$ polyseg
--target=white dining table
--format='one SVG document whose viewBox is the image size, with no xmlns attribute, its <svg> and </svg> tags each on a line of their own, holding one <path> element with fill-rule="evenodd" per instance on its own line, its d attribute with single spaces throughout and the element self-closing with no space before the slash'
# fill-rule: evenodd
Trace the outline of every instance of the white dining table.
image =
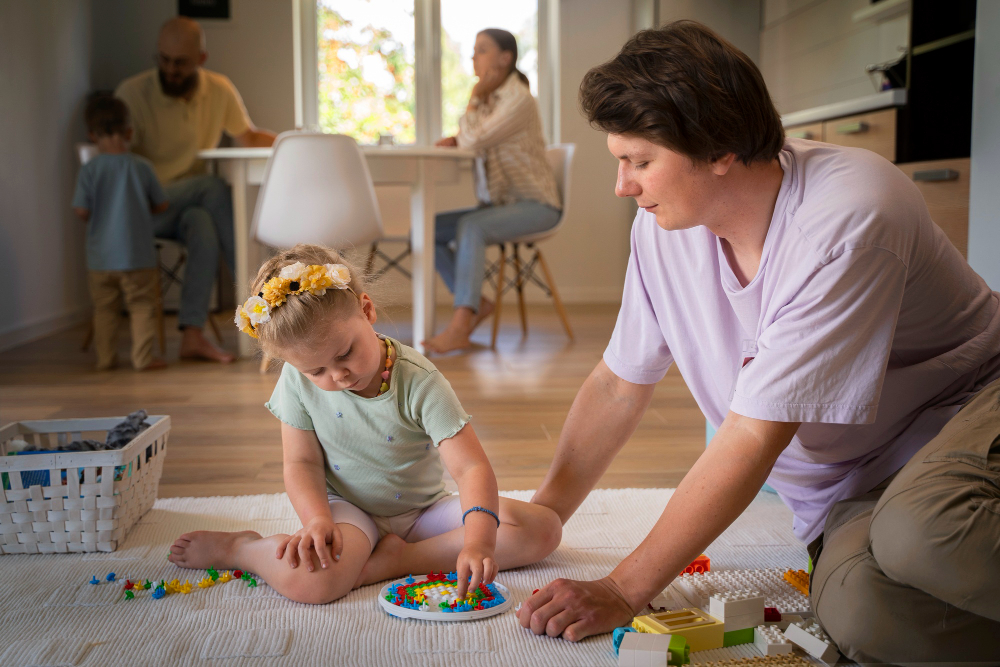
<svg viewBox="0 0 1000 667">
<path fill-rule="evenodd" d="M 435 298 L 434 246 L 435 234 L 435 189 L 437 185 L 457 182 L 463 168 L 471 169 L 475 156 L 473 152 L 455 148 L 399 146 L 361 146 L 375 185 L 408 185 L 410 189 L 410 227 L 413 301 L 413 346 L 423 353 L 421 341 L 433 335 Z M 245 300 L 250 277 L 251 230 L 247 199 L 247 186 L 262 184 L 267 162 L 273 152 L 273 148 L 217 148 L 200 151 L 198 157 L 210 164 L 216 173 L 232 186 L 235 260 L 236 295 L 239 303 Z M 239 336 L 239 352 L 245 356 L 252 352 L 250 337 Z"/>
</svg>

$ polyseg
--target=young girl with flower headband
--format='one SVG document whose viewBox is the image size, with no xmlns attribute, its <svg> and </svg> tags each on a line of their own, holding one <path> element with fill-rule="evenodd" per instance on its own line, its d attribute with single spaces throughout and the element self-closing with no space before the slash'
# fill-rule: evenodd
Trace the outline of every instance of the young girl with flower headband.
<svg viewBox="0 0 1000 667">
<path fill-rule="evenodd" d="M 252 285 L 252 296 L 237 309 L 236 326 L 258 340 L 265 354 L 286 362 L 267 408 L 281 421 L 285 487 L 303 527 L 294 534 L 265 537 L 251 531 L 231 533 L 200 531 L 181 535 L 171 547 L 170 561 L 182 567 L 203 569 L 211 566 L 253 571 L 284 596 L 299 602 L 326 603 L 341 597 L 357 586 L 414 573 L 456 570 L 461 589 L 491 582 L 499 570 L 535 563 L 553 551 L 561 539 L 561 522 L 553 511 L 541 506 L 498 497 L 496 477 L 466 414 L 446 378 L 420 353 L 374 331 L 376 309 L 358 274 L 333 251 L 319 246 L 299 245 L 264 263 Z M 450 496 L 443 487 L 443 467 L 455 478 L 460 494 Z"/>
</svg>

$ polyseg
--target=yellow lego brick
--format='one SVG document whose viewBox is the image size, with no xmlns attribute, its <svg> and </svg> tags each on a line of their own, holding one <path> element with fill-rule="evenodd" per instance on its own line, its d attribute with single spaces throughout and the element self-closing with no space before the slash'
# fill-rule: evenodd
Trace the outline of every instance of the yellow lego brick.
<svg viewBox="0 0 1000 667">
<path fill-rule="evenodd" d="M 692 652 L 721 648 L 724 644 L 724 623 L 696 609 L 683 609 L 678 611 L 665 611 L 637 617 L 633 620 L 632 627 L 637 631 L 658 634 L 667 634 L 684 636 Z"/>
<path fill-rule="evenodd" d="M 790 569 L 783 574 L 784 580 L 803 594 L 808 597 L 809 593 L 809 589 L 810 575 L 802 570 L 794 571 Z"/>
</svg>

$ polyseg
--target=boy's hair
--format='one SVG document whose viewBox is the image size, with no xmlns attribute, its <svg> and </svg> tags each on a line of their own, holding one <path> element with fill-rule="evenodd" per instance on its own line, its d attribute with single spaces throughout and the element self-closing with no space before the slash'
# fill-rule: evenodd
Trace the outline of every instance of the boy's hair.
<svg viewBox="0 0 1000 667">
<path fill-rule="evenodd" d="M 130 114 L 127 106 L 121 99 L 114 97 L 112 93 L 102 91 L 92 94 L 88 99 L 85 111 L 85 120 L 88 131 L 97 137 L 119 135 L 124 135 L 130 126 Z"/>
<path fill-rule="evenodd" d="M 784 143 L 784 129 L 759 70 L 747 56 L 707 27 L 694 21 L 684 20 L 670 23 L 659 29 L 641 31 L 628 41 L 615 58 L 590 70 L 581 83 L 579 95 L 582 109 L 592 126 L 608 133 L 637 136 L 700 162 L 712 162 L 730 153 L 747 166 L 756 161 L 768 162 L 776 158 Z"/>
<path fill-rule="evenodd" d="M 318 296 L 308 292 L 290 295 L 282 305 L 271 310 L 269 321 L 258 326 L 255 331 L 262 350 L 271 358 L 281 359 L 281 350 L 314 342 L 316 338 L 324 333 L 322 325 L 334 318 L 343 318 L 360 311 L 359 296 L 369 290 L 362 272 L 341 257 L 337 251 L 323 246 L 310 244 L 299 244 L 290 249 L 282 251 L 265 262 L 251 283 L 249 291 L 251 295 L 260 293 L 267 281 L 279 275 L 282 268 L 298 262 L 308 265 L 343 264 L 350 271 L 350 289 L 327 289 L 324 295 Z"/>
</svg>

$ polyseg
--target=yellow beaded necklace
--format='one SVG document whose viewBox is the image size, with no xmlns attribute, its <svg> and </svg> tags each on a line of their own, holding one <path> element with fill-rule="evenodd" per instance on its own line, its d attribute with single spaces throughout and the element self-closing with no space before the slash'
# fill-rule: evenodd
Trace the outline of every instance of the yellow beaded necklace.
<svg viewBox="0 0 1000 667">
<path fill-rule="evenodd" d="M 381 373 L 382 381 L 378 394 L 375 396 L 379 396 L 386 392 L 389 388 L 388 382 L 390 375 L 390 370 L 394 363 L 392 359 L 393 349 L 391 341 L 387 338 L 380 337 L 380 340 L 384 342 L 386 346 L 386 357 L 385 370 Z"/>
</svg>

